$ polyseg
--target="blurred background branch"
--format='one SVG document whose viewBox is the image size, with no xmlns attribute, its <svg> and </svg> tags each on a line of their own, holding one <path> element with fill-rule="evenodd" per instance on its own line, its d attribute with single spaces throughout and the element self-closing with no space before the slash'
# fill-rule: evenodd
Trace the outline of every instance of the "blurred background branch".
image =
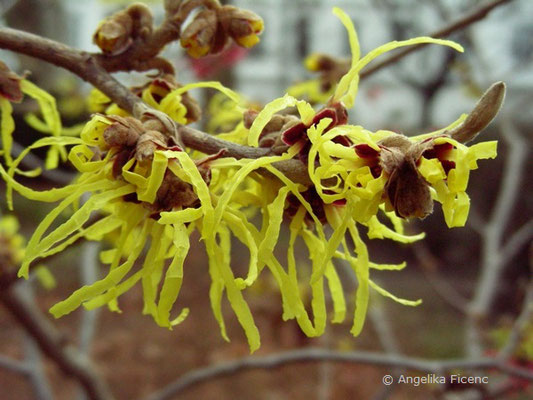
<svg viewBox="0 0 533 400">
<path fill-rule="evenodd" d="M 288 364 L 330 361 L 330 362 L 364 364 L 382 367 L 386 367 L 388 372 L 392 368 L 402 368 L 424 373 L 433 373 L 442 377 L 447 371 L 456 370 L 482 370 L 495 369 L 509 375 L 533 381 L 533 372 L 523 368 L 514 367 L 493 358 L 466 359 L 454 360 L 426 360 L 403 356 L 366 352 L 339 352 L 316 348 L 307 348 L 307 349 L 288 351 L 282 353 L 259 357 L 249 357 L 200 369 L 190 371 L 163 389 L 149 396 L 144 400 L 169 400 L 181 394 L 192 387 L 214 379 L 238 373 L 250 369 L 272 369 Z"/>
<path fill-rule="evenodd" d="M 483 339 L 480 333 L 480 326 L 485 322 L 492 305 L 498 293 L 498 288 L 504 268 L 511 259 L 501 257 L 509 254 L 503 253 L 504 244 L 503 237 L 521 189 L 525 167 L 529 150 L 527 141 L 518 132 L 511 121 L 506 118 L 501 118 L 500 126 L 503 138 L 508 147 L 508 151 L 504 173 L 496 201 L 489 220 L 483 224 L 484 228 L 481 232 L 482 241 L 481 266 L 481 274 L 477 283 L 474 296 L 469 304 L 467 323 L 467 346 L 468 354 L 472 356 L 478 356 L 482 354 L 483 348 Z"/>
<path fill-rule="evenodd" d="M 79 398 L 111 399 L 110 385 L 119 399 L 143 398 L 150 400 L 207 398 L 216 392 L 218 398 L 233 398 L 237 390 L 244 396 L 285 392 L 290 399 L 345 398 L 357 391 L 358 398 L 412 398 L 414 391 L 398 386 L 382 387 L 379 373 L 400 374 L 406 371 L 441 374 L 455 369 L 474 374 L 479 370 L 496 378 L 487 390 L 487 398 L 503 399 L 531 391 L 531 368 L 516 355 L 528 337 L 532 318 L 531 269 L 524 269 L 524 250 L 533 237 L 530 147 L 532 122 L 528 110 L 517 108 L 517 98 L 531 99 L 531 74 L 527 76 L 533 52 L 531 36 L 531 2 L 502 0 L 482 3 L 475 1 L 381 1 L 382 9 L 371 0 L 344 2 L 358 29 L 363 50 L 391 39 L 404 39 L 395 35 L 400 27 L 405 34 L 419 35 L 445 25 L 430 36 L 443 37 L 464 29 L 459 40 L 467 48 L 464 56 L 446 56 L 428 49 L 394 64 L 408 53 L 401 52 L 366 69 L 355 112 L 357 123 L 412 133 L 446 125 L 458 114 L 469 110 L 476 93 L 493 80 L 506 80 L 509 87 L 505 116 L 487 135 L 504 139 L 499 158 L 504 158 L 501 180 L 495 165 L 472 178 L 479 189 L 473 196 L 470 225 L 479 233 L 479 239 L 467 229 L 444 232 L 433 217 L 416 226 L 431 232 L 423 244 L 415 245 L 412 254 L 402 247 L 373 243 L 384 259 L 404 257 L 421 268 L 406 270 L 401 277 L 382 281 L 396 291 L 424 299 L 424 306 L 407 312 L 387 303 L 373 302 L 369 315 L 372 325 L 357 341 L 346 339 L 346 326 L 328 331 L 322 349 L 305 347 L 317 344 L 310 339 L 302 339 L 290 323 L 281 328 L 280 310 L 269 303 L 263 306 L 264 346 L 272 355 L 238 358 L 246 353 L 236 332 L 233 344 L 222 343 L 210 318 L 190 316 L 186 324 L 171 333 L 147 326 L 147 320 L 127 312 L 141 303 L 135 294 L 124 297 L 124 314 L 118 317 L 86 311 L 64 322 L 65 333 L 51 326 L 38 308 L 64 295 L 60 288 L 47 294 L 35 289 L 36 302 L 22 299 L 27 295 L 0 288 L 0 296 L 14 318 L 1 326 L 9 327 L 18 318 L 33 335 L 34 341 L 22 341 L 20 358 L 11 353 L 18 343 L 14 335 L 5 334 L 1 346 L 0 369 L 0 384 L 20 375 L 38 398 L 71 399 L 71 393 L 63 393 L 64 379 L 51 374 L 34 343 L 65 372 L 83 384 Z M 328 19 L 330 2 L 271 1 L 233 2 L 256 10 L 266 21 L 264 45 L 247 53 L 240 62 L 203 79 L 227 78 L 238 89 L 264 100 L 286 89 L 283 83 L 304 73 L 298 61 L 309 52 L 331 50 L 345 57 L 349 54 L 345 33 L 332 27 L 338 23 Z M 47 3 L 51 14 L 71 16 L 63 27 L 66 41 L 87 51 L 91 33 L 102 16 L 116 9 L 118 3 L 56 1 Z M 100 249 L 90 242 L 70 253 L 50 260 L 64 286 L 79 278 L 68 267 L 81 264 L 82 282 L 93 282 L 99 274 L 97 258 Z M 184 299 L 199 311 L 208 308 L 202 268 L 192 268 L 187 272 L 198 284 Z M 188 60 L 169 45 L 175 65 L 183 66 L 179 79 L 197 80 L 198 62 Z M 496 353 L 490 337 L 503 318 L 514 315 L 506 343 Z M 68 171 L 43 171 L 44 185 L 68 183 L 74 177 Z M 39 209 L 20 205 L 26 231 L 35 226 Z M 37 67 L 32 78 L 39 79 L 49 87 L 59 86 Z M 259 288 L 256 303 L 276 298 L 277 293 Z M 31 155 L 25 159 L 25 168 L 41 167 L 41 159 Z M 467 320 L 464 347 L 457 338 L 464 316 Z M 346 275 L 346 294 L 351 294 L 355 279 Z M 16 9 L 14 2 L 4 1 L 2 12 Z M 194 253 L 191 265 L 203 265 L 206 261 Z M 250 370 L 268 370 L 270 375 L 253 375 Z M 64 347 L 68 337 L 77 338 L 77 343 Z M 86 369 L 90 358 L 100 370 Z M 426 398 L 435 395 L 435 389 L 425 388 Z M 303 348 L 281 352 L 280 348 L 298 346 Z M 57 92 L 71 103 L 75 97 Z M 18 153 L 26 144 L 14 144 Z M 475 258 L 480 245 L 481 261 Z M 246 379 L 235 375 L 247 371 Z M 376 348 L 376 352 L 359 351 Z M 282 369 L 297 364 L 298 368 Z"/>
</svg>

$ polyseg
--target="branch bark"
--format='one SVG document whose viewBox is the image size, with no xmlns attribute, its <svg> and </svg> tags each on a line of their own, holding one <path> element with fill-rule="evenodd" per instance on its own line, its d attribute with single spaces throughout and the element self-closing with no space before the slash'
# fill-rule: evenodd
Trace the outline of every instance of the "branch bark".
<svg viewBox="0 0 533 400">
<path fill-rule="evenodd" d="M 141 103 L 143 101 L 115 79 L 101 66 L 93 55 L 84 51 L 78 50 L 58 42 L 40 36 L 10 28 L 0 28 L 0 48 L 6 49 L 33 57 L 68 70 L 94 86 L 103 92 L 122 108 L 132 113 L 136 104 Z"/>
<path fill-rule="evenodd" d="M 39 36 L 9 28 L 0 28 L 0 48 L 8 49 L 23 54 L 37 58 L 68 70 L 88 82 L 108 96 L 116 104 L 133 115 L 146 111 L 150 109 L 143 101 L 114 78 L 101 66 L 96 58 L 91 54 Z M 243 146 L 224 140 L 187 126 L 178 125 L 178 131 L 185 145 L 207 154 L 215 154 L 224 149 L 227 156 L 238 158 L 258 158 L 263 157 L 269 153 L 270 149 Z M 306 166 L 297 160 L 287 160 L 273 165 L 294 181 L 307 185 L 310 184 Z"/>
<path fill-rule="evenodd" d="M 138 97 L 112 77 L 108 71 L 115 71 L 123 68 L 116 65 L 121 59 L 124 65 L 129 65 L 129 60 L 139 60 L 147 55 L 155 57 L 164 45 L 177 38 L 176 33 L 180 31 L 166 20 L 155 32 L 150 42 L 144 45 L 148 47 L 138 46 L 133 46 L 130 51 L 117 56 L 110 57 L 99 54 L 94 54 L 75 49 L 61 43 L 29 33 L 9 28 L 0 28 L 0 48 L 7 49 L 39 59 L 68 70 L 88 82 L 108 96 L 112 101 L 133 115 L 150 108 Z M 259 158 L 265 156 L 268 150 L 237 145 L 185 126 L 178 126 L 178 131 L 184 143 L 191 148 L 209 154 L 214 154 L 224 149 L 228 151 L 226 155 L 237 158 Z M 475 10 L 464 18 L 433 34 L 434 37 L 442 37 L 460 29 L 464 28 L 486 16 L 492 9 L 511 0 L 497 0 Z M 295 159 L 275 164 L 276 167 L 293 180 L 306 185 L 310 183 L 306 166 Z M 382 68 L 395 62 L 406 55 L 421 48 L 421 46 L 415 46 L 407 51 L 398 53 L 390 59 L 378 64 L 362 73 L 361 78 L 365 78 Z"/>
</svg>

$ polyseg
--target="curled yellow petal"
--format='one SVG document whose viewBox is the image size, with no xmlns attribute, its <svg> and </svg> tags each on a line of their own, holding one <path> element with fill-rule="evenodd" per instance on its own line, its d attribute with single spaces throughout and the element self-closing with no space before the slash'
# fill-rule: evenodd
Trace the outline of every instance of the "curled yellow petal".
<svg viewBox="0 0 533 400">
<path fill-rule="evenodd" d="M 4 157 L 8 166 L 11 164 L 12 160 L 11 153 L 13 140 L 12 135 L 15 128 L 15 124 L 12 115 L 13 110 L 11 104 L 6 98 L 0 97 L 1 132 L 1 136 L 4 153 Z"/>
<path fill-rule="evenodd" d="M 274 114 L 284 109 L 297 105 L 303 122 L 308 123 L 311 121 L 314 115 L 314 110 L 305 101 L 299 100 L 287 94 L 282 97 L 274 100 L 267 104 L 258 114 L 250 128 L 248 139 L 248 145 L 255 147 L 258 147 L 259 137 L 262 131 Z"/>
<path fill-rule="evenodd" d="M 37 100 L 40 107 L 43 117 L 51 132 L 55 136 L 60 136 L 62 127 L 59 114 L 56 103 L 55 98 L 45 91 L 35 85 L 31 82 L 24 79 L 20 81 L 22 92 Z"/>
<path fill-rule="evenodd" d="M 387 291 L 381 287 L 371 280 L 369 280 L 369 282 L 370 286 L 380 294 L 393 300 L 405 306 L 417 306 L 421 304 L 423 300 L 419 299 L 415 301 L 403 299 L 396 296 Z"/>
<path fill-rule="evenodd" d="M 337 7 L 333 7 L 333 14 L 337 16 L 341 21 L 345 27 L 348 33 L 351 53 L 352 59 L 352 65 L 358 61 L 360 57 L 360 48 L 357 33 L 350 17 L 341 9 Z"/>
<path fill-rule="evenodd" d="M 369 228 L 368 233 L 368 237 L 371 239 L 378 238 L 380 239 L 385 238 L 392 239 L 399 242 L 404 243 L 412 243 L 419 240 L 423 239 L 425 237 L 425 233 L 423 232 L 416 235 L 405 235 L 397 232 L 391 229 L 379 221 L 378 217 L 374 215 L 370 218 L 366 224 Z"/>
<path fill-rule="evenodd" d="M 166 272 L 157 308 L 157 317 L 159 325 L 164 326 L 174 326 L 169 319 L 171 309 L 179 294 L 183 279 L 183 267 L 184 261 L 189 249 L 189 239 L 186 227 L 182 224 L 173 224 L 174 234 L 172 240 L 176 249 L 176 253 L 171 263 Z M 182 321 L 182 318 L 178 321 L 173 321 L 174 325 Z"/>
<path fill-rule="evenodd" d="M 464 51 L 462 46 L 452 41 L 427 37 L 418 37 L 412 39 L 400 41 L 393 41 L 378 47 L 367 54 L 362 58 L 352 65 L 351 69 L 341 79 L 335 91 L 334 98 L 335 100 L 343 102 L 347 108 L 351 108 L 353 106 L 357 92 L 359 77 L 359 72 L 368 64 L 377 57 L 382 54 L 401 47 L 409 46 L 424 43 L 429 43 L 442 45 L 451 47 L 460 52 Z"/>
<path fill-rule="evenodd" d="M 138 233 L 137 244 L 124 263 L 110 271 L 106 277 L 90 285 L 82 287 L 74 292 L 66 299 L 56 304 L 49 310 L 56 319 L 71 312 L 80 306 L 84 302 L 93 298 L 108 290 L 114 288 L 119 282 L 131 269 L 135 261 L 144 247 L 146 233 L 144 229 L 143 231 Z M 123 231 L 123 237 L 132 234 L 133 224 Z"/>
</svg>

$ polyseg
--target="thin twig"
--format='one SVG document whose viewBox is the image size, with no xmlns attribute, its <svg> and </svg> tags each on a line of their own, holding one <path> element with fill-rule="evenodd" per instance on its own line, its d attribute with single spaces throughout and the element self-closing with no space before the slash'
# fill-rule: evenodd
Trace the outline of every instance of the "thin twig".
<svg viewBox="0 0 533 400">
<path fill-rule="evenodd" d="M 288 365 L 306 362 L 321 362 L 325 361 L 352 364 L 363 364 L 389 368 L 402 368 L 424 373 L 433 373 L 441 375 L 451 370 L 489 370 L 493 369 L 508 375 L 533 381 L 533 372 L 523 368 L 514 367 L 506 364 L 495 358 L 460 359 L 454 360 L 430 360 L 369 352 L 343 352 L 314 348 L 289 351 L 262 357 L 249 357 L 216 365 L 190 371 L 177 380 L 161 390 L 149 396 L 144 400 L 167 400 L 172 399 L 194 386 L 221 377 L 233 375 L 240 372 L 257 369 L 272 369 Z"/>
<path fill-rule="evenodd" d="M 436 38 L 443 38 L 448 36 L 455 32 L 462 30 L 476 22 L 484 18 L 494 9 L 513 0 L 496 0 L 490 2 L 475 9 L 469 13 L 439 30 L 425 36 Z M 371 67 L 366 69 L 360 74 L 360 78 L 363 79 L 375 73 L 385 67 L 397 62 L 409 54 L 419 50 L 428 44 L 420 44 L 415 46 L 409 47 L 399 51 L 394 55 L 389 57 L 383 61 L 375 64 Z"/>
<path fill-rule="evenodd" d="M 501 118 L 501 131 L 505 132 L 504 139 L 509 147 L 502 180 L 495 206 L 482 234 L 482 256 L 481 263 L 482 267 L 481 274 L 476 286 L 475 293 L 469 305 L 466 334 L 467 351 L 472 356 L 479 356 L 482 352 L 482 342 L 479 327 L 480 323 L 487 315 L 497 293 L 497 289 L 503 269 L 508 259 L 504 259 L 501 252 L 503 232 L 509 221 L 515 203 L 520 193 L 520 187 L 524 172 L 524 168 L 528 153 L 528 143 L 520 135 L 510 121 L 506 118 Z"/>
<path fill-rule="evenodd" d="M 382 299 L 378 301 L 373 302 L 369 310 L 369 316 L 372 322 L 378 338 L 385 352 L 389 354 L 401 354 L 400 346 L 394 333 L 393 328 L 387 315 Z"/>
<path fill-rule="evenodd" d="M 394 333 L 391 321 L 386 314 L 384 303 L 382 298 L 378 298 L 377 301 L 373 301 L 369 308 L 369 317 L 377 334 L 378 339 L 386 354 L 393 355 L 401 355 L 400 346 Z M 384 385 L 377 390 L 376 394 L 373 395 L 373 400 L 387 400 L 395 389 L 396 384 L 392 383 L 391 385 Z M 390 372 L 393 377 L 393 382 L 397 382 L 397 377 L 405 371 L 397 368 Z M 354 272 L 350 267 L 350 271 L 355 280 Z"/>
<path fill-rule="evenodd" d="M 490 219 L 486 227 L 485 233 L 490 241 L 498 244 L 502 242 L 504 231 L 513 211 L 513 207 L 520 193 L 521 184 L 524 173 L 524 168 L 529 150 L 529 145 L 527 141 L 517 130 L 508 117 L 504 115 L 501 119 L 500 128 L 504 140 L 509 147 L 508 161 L 505 167 L 505 173 L 500 191 Z"/>
<path fill-rule="evenodd" d="M 96 242 L 86 242 L 83 246 L 81 257 L 81 261 L 82 267 L 80 271 L 83 285 L 86 286 L 90 285 L 98 279 L 98 254 L 101 247 L 100 243 Z M 79 332 L 79 350 L 85 357 L 89 357 L 92 341 L 94 337 L 99 309 L 89 310 L 84 309 L 83 312 Z M 81 390 L 77 398 L 80 400 L 85 400 L 87 395 Z"/>
<path fill-rule="evenodd" d="M 501 256 L 503 260 L 509 260 L 515 256 L 517 252 L 525 246 L 533 237 L 533 219 L 520 227 L 517 231 L 513 233 L 502 248 L 501 251 Z"/>
<path fill-rule="evenodd" d="M 13 359 L 0 354 L 0 369 L 5 369 L 9 371 L 24 375 L 29 375 L 31 372 L 29 366 L 22 361 Z"/>
<path fill-rule="evenodd" d="M 80 271 L 83 285 L 87 286 L 98 280 L 98 256 L 101 246 L 101 244 L 97 242 L 86 242 L 83 246 L 81 258 L 82 267 Z M 89 353 L 92 341 L 95 331 L 95 327 L 98 309 L 93 310 L 84 310 L 83 313 L 79 332 L 80 352 L 86 355 Z"/>
<path fill-rule="evenodd" d="M 425 244 L 419 242 L 413 244 L 411 247 L 423 273 L 428 282 L 439 296 L 451 306 L 458 311 L 466 315 L 467 305 L 467 301 L 452 285 L 448 283 L 442 275 L 438 273 L 440 262 L 431 252 Z"/>
<path fill-rule="evenodd" d="M 26 361 L 29 366 L 31 366 L 31 371 L 28 377 L 31 383 L 36 398 L 40 400 L 53 400 L 54 398 L 50 384 L 46 376 L 43 366 L 43 361 L 38 347 L 34 340 L 29 335 L 25 335 L 25 345 Z M 24 298 L 35 308 L 35 305 L 32 281 L 26 281 L 21 284 L 17 285 L 16 289 L 20 294 Z"/>
<path fill-rule="evenodd" d="M 467 223 L 468 226 L 479 235 L 482 235 L 484 230 L 485 222 L 477 208 L 473 207 L 471 207 L 468 218 Z"/>
<path fill-rule="evenodd" d="M 52 359 L 62 371 L 66 375 L 75 379 L 85 390 L 89 399 L 94 400 L 112 400 L 113 397 L 106 385 L 97 375 L 93 368 L 85 357 L 81 356 L 73 346 L 67 344 L 62 334 L 56 330 L 54 326 L 30 303 L 16 292 L 14 286 L 0 289 L 0 301 L 6 308 L 14 319 L 23 326 L 25 331 L 35 340 L 42 352 Z"/>
<path fill-rule="evenodd" d="M 55 400 L 51 390 L 49 382 L 47 380 L 43 367 L 42 358 L 39 349 L 33 340 L 29 336 L 25 336 L 25 350 L 27 363 L 31 366 L 31 371 L 28 375 L 28 379 L 30 382 L 36 399 L 43 400 Z"/>
<path fill-rule="evenodd" d="M 533 281 L 530 281 L 527 289 L 525 295 L 522 307 L 522 311 L 516 320 L 512 328 L 507 342 L 501 351 L 498 356 L 503 361 L 508 360 L 519 346 L 525 330 L 528 325 L 529 324 L 533 323 Z"/>
</svg>

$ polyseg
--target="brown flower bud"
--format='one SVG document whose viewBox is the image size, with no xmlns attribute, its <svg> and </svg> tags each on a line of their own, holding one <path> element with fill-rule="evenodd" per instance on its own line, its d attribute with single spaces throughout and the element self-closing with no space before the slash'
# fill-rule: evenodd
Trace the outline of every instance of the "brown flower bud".
<svg viewBox="0 0 533 400">
<path fill-rule="evenodd" d="M 132 88 L 133 93 L 142 98 L 144 90 L 149 90 L 153 98 L 159 104 L 163 98 L 172 91 L 183 86 L 181 84 L 177 83 L 175 77 L 169 74 L 164 74 L 141 86 Z M 197 101 L 186 92 L 181 95 L 181 103 L 186 108 L 187 112 L 185 116 L 187 120 L 187 123 L 192 123 L 200 119 L 202 114 L 201 109 Z M 163 132 L 166 128 L 152 128 Z"/>
<path fill-rule="evenodd" d="M 93 36 L 93 42 L 105 53 L 111 55 L 119 54 L 125 51 L 132 44 L 132 38 L 133 22 L 128 14 L 116 15 L 109 19 L 104 20 L 99 26 Z"/>
<path fill-rule="evenodd" d="M 310 71 L 320 73 L 319 79 L 321 91 L 326 93 L 333 88 L 348 71 L 351 66 L 351 59 L 342 59 L 319 53 L 313 53 L 306 58 L 304 62 L 305 67 Z"/>
<path fill-rule="evenodd" d="M 93 36 L 93 41 L 105 54 L 114 55 L 122 53 L 129 48 L 137 37 L 146 38 L 151 34 L 153 18 L 150 9 L 142 3 L 137 3 L 105 19 L 99 26 Z"/>
<path fill-rule="evenodd" d="M 386 167 L 390 166 L 391 168 L 395 166 L 389 159 L 396 156 L 402 158 L 400 157 L 404 157 L 405 153 L 410 149 L 413 144 L 406 136 L 399 134 L 393 134 L 383 139 L 378 143 L 382 148 L 384 147 L 391 150 L 387 153 L 383 153 L 382 162 L 384 163 L 384 167 L 387 172 L 389 172 Z"/>
<path fill-rule="evenodd" d="M 273 154 L 281 154 L 287 150 L 289 146 L 286 145 L 281 139 L 281 134 L 278 132 L 273 132 L 262 136 L 259 141 L 259 147 L 264 148 L 270 148 Z"/>
<path fill-rule="evenodd" d="M 250 129 L 257 116 L 259 113 L 258 111 L 251 109 L 247 109 L 243 114 L 243 124 L 246 129 Z"/>
<path fill-rule="evenodd" d="M 274 114 L 270 120 L 265 126 L 262 131 L 259 138 L 259 147 L 266 148 L 271 148 L 275 154 L 280 154 L 287 149 L 288 146 L 282 141 L 282 133 L 297 125 L 301 125 L 304 126 L 296 116 L 289 114 L 284 115 L 280 114 Z M 244 112 L 243 117 L 243 123 L 245 128 L 249 129 L 255 120 L 259 112 L 250 109 Z"/>
<path fill-rule="evenodd" d="M 165 12 L 166 14 L 171 16 L 177 14 L 179 10 L 182 5 L 183 1 L 177 0 L 164 0 L 164 6 Z"/>
<path fill-rule="evenodd" d="M 130 147 L 136 144 L 140 136 L 145 131 L 140 121 L 132 117 L 108 116 L 105 118 L 107 118 L 114 122 L 105 130 L 103 134 L 105 142 L 111 147 Z"/>
<path fill-rule="evenodd" d="M 165 15 L 166 13 L 165 19 L 178 27 L 184 22 L 195 9 L 202 7 L 206 9 L 215 10 L 219 9 L 221 6 L 218 0 L 164 0 Z"/>
<path fill-rule="evenodd" d="M 22 102 L 23 94 L 20 87 L 20 81 L 22 78 L 8 68 L 7 65 L 0 61 L 0 95 L 10 101 L 17 103 Z"/>
<path fill-rule="evenodd" d="M 497 82 L 492 85 L 482 96 L 472 111 L 465 120 L 458 126 L 450 131 L 449 133 L 451 137 L 461 143 L 466 143 L 474 139 L 477 135 L 480 132 L 487 127 L 489 123 L 493 120 L 499 111 L 503 103 L 505 97 L 506 85 L 502 82 Z"/>
<path fill-rule="evenodd" d="M 127 148 L 120 151 L 114 156 L 112 168 L 112 174 L 115 179 L 121 175 L 122 173 L 122 169 L 126 163 L 130 160 L 132 156 L 132 150 Z"/>
<path fill-rule="evenodd" d="M 136 143 L 139 136 L 138 134 L 128 128 L 128 127 L 118 123 L 113 123 L 105 130 L 103 135 L 106 143 L 111 147 L 120 147 L 124 146 L 128 147 L 132 146 Z"/>
<path fill-rule="evenodd" d="M 163 181 L 158 190 L 156 200 L 152 207 L 155 211 L 159 212 L 173 209 L 179 207 L 185 208 L 193 206 L 198 202 L 198 198 L 191 185 L 183 181 L 170 172 L 167 172 Z"/>
<path fill-rule="evenodd" d="M 156 119 L 148 119 L 144 121 L 143 120 L 142 124 L 145 131 L 155 130 L 161 132 L 166 130 L 165 126 L 160 120 Z"/>
<path fill-rule="evenodd" d="M 261 34 L 264 28 L 264 22 L 258 15 L 248 10 L 244 10 L 233 6 L 222 6 L 218 12 L 220 22 L 224 28 L 225 31 L 241 46 L 248 48 L 252 47 L 260 41 L 258 35 Z"/>
<path fill-rule="evenodd" d="M 161 93 L 167 94 L 169 92 L 179 87 L 174 76 L 169 74 L 164 74 L 164 75 L 157 77 L 150 81 L 140 86 L 132 87 L 131 89 L 133 93 L 142 98 L 143 91 L 146 89 L 150 89 L 156 101 L 160 101 L 162 97 Z"/>
<path fill-rule="evenodd" d="M 306 57 L 304 63 L 305 67 L 310 71 L 316 72 L 321 71 L 328 71 L 333 69 L 336 67 L 338 60 L 331 56 L 325 54 L 319 53 L 314 53 Z"/>
<path fill-rule="evenodd" d="M 380 157 L 380 164 L 383 169 L 388 175 L 385 191 L 387 198 L 398 216 L 404 218 L 424 218 L 433 211 L 433 203 L 429 189 L 429 185 L 418 171 L 416 163 L 421 154 L 420 144 L 413 143 L 406 137 L 401 135 L 392 135 L 379 142 L 381 148 Z"/>
<path fill-rule="evenodd" d="M 155 151 L 159 149 L 168 149 L 167 137 L 160 132 L 156 131 L 148 131 L 141 135 L 137 142 L 135 154 L 136 159 L 140 161 L 152 158 Z"/>
<path fill-rule="evenodd" d="M 433 203 L 428 184 L 418 171 L 415 163 L 409 160 L 405 160 L 397 165 L 388 179 L 385 189 L 388 198 L 395 211 L 397 216 L 405 218 L 424 218 L 433 212 Z"/>
<path fill-rule="evenodd" d="M 274 114 L 270 120 L 265 126 L 262 131 L 262 135 L 274 132 L 280 132 L 284 130 L 286 124 L 290 122 L 293 123 L 299 122 L 299 119 L 295 116 L 289 114 L 285 115 L 279 114 Z M 243 123 L 245 128 L 250 129 L 257 116 L 259 112 L 250 108 L 243 113 Z"/>
<path fill-rule="evenodd" d="M 185 29 L 181 35 L 180 43 L 190 56 L 194 58 L 199 58 L 208 54 L 212 54 L 221 50 L 227 42 L 227 36 L 219 27 L 217 14 L 214 10 L 206 9 L 198 13 L 190 24 Z"/>
</svg>

